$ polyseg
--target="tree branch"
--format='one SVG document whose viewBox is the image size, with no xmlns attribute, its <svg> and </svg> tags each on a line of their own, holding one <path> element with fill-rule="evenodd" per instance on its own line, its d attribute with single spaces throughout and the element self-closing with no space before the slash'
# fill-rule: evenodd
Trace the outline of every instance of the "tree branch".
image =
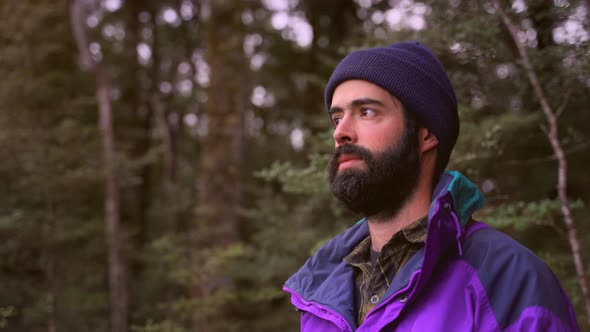
<svg viewBox="0 0 590 332">
<path fill-rule="evenodd" d="M 568 87 L 565 92 L 564 95 L 562 103 L 560 105 L 557 110 L 556 115 L 558 117 L 563 113 L 569 102 L 570 98 L 573 93 L 573 89 L 569 83 L 568 86 Z"/>
<path fill-rule="evenodd" d="M 558 160 L 554 154 L 552 155 L 535 158 L 520 160 L 508 160 L 504 162 L 504 164 L 511 165 L 528 165 L 546 162 Z M 565 155 L 567 155 L 587 149 L 590 145 L 590 141 L 578 145 L 573 147 L 566 151 L 565 150 Z"/>
<path fill-rule="evenodd" d="M 557 189 L 563 220 L 567 230 L 568 239 L 576 270 L 577 279 L 582 295 L 586 310 L 586 318 L 590 326 L 590 298 L 586 268 L 581 253 L 580 246 L 567 195 L 567 162 L 564 151 L 559 139 L 557 120 L 557 115 L 551 107 L 547 97 L 535 71 L 530 61 L 527 46 L 520 40 L 518 35 L 519 29 L 512 21 L 500 4 L 499 0 L 491 0 L 491 3 L 500 17 L 503 24 L 509 32 L 518 51 L 522 65 L 524 69 L 547 121 L 548 126 L 546 135 L 549 140 L 558 163 L 557 175 L 558 175 Z"/>
<path fill-rule="evenodd" d="M 88 40 L 86 32 L 85 20 L 86 14 L 86 8 L 82 2 L 78 0 L 72 0 L 70 3 L 70 22 L 75 40 L 79 53 L 79 64 L 82 70 L 87 71 L 96 71 L 96 63 L 93 59 L 90 53 Z"/>
</svg>

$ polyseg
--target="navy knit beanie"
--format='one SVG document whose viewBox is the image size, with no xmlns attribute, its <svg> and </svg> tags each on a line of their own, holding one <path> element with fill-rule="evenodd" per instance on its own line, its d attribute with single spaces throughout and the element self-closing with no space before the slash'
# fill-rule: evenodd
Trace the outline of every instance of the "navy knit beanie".
<svg viewBox="0 0 590 332">
<path fill-rule="evenodd" d="M 379 86 L 388 91 L 401 102 L 406 110 L 413 113 L 422 124 L 435 134 L 439 142 L 438 147 L 437 171 L 442 172 L 446 166 L 459 133 L 459 122 L 455 92 L 441 63 L 430 50 L 418 42 L 402 42 L 385 47 L 368 49 L 356 51 L 345 57 L 336 67 L 328 82 L 325 92 L 325 107 L 330 108 L 334 91 L 339 84 L 345 81 L 355 79 L 368 81 Z"/>
</svg>

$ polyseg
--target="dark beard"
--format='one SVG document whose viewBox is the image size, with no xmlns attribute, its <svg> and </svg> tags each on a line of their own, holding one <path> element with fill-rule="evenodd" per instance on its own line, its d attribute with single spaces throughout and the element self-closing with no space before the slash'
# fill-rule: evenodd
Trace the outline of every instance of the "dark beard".
<svg viewBox="0 0 590 332">
<path fill-rule="evenodd" d="M 330 159 L 328 166 L 329 177 L 331 188 L 335 196 L 349 209 L 366 217 L 387 218 L 391 217 L 398 213 L 400 209 L 415 189 L 420 170 L 417 135 L 415 130 L 405 130 L 402 138 L 397 146 L 393 146 L 382 152 L 374 154 L 366 148 L 357 145 L 345 144 L 336 149 Z M 338 172 L 339 163 L 338 159 L 341 154 L 353 154 L 361 157 L 367 168 L 359 168 L 351 167 Z"/>
</svg>

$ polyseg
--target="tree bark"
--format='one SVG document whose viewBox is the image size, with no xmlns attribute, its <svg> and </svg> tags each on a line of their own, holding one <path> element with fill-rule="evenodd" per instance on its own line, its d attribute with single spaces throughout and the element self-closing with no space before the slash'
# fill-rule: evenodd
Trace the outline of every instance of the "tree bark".
<svg viewBox="0 0 590 332">
<path fill-rule="evenodd" d="M 47 208 L 47 215 L 46 234 L 44 238 L 46 242 L 45 249 L 45 256 L 46 260 L 45 269 L 45 276 L 47 287 L 46 295 L 47 305 L 47 332 L 56 332 L 57 326 L 57 319 L 56 315 L 57 309 L 56 289 L 55 272 L 56 272 L 55 265 L 55 207 L 52 199 L 49 193 L 45 193 L 45 200 Z"/>
<path fill-rule="evenodd" d="M 151 107 L 153 111 L 155 125 L 158 129 L 163 148 L 162 154 L 163 160 L 163 166 L 162 183 L 167 202 L 171 203 L 173 198 L 175 178 L 175 155 L 173 145 L 173 138 L 171 129 L 168 123 L 166 111 L 160 96 L 156 90 L 151 97 Z"/>
<path fill-rule="evenodd" d="M 121 10 L 125 12 L 125 49 L 123 61 L 126 65 L 121 74 L 126 76 L 117 82 L 122 95 L 119 102 L 120 112 L 113 120 L 122 130 L 117 140 L 129 147 L 125 154 L 134 162 L 145 157 L 151 148 L 151 141 L 152 124 L 148 97 L 143 93 L 147 88 L 144 77 L 148 75 L 147 70 L 140 66 L 138 59 L 137 46 L 144 39 L 141 32 L 145 25 L 139 21 L 140 13 L 148 7 L 144 1 L 125 1 Z M 138 179 L 136 183 L 121 190 L 121 204 L 125 206 L 120 217 L 123 224 L 127 224 L 134 230 L 132 243 L 136 252 L 141 252 L 145 247 L 148 240 L 149 224 L 147 218 L 147 211 L 150 204 L 151 177 L 152 162 L 142 162 L 138 168 L 133 170 L 134 176 Z M 127 279 L 131 280 L 135 275 L 140 276 L 145 268 L 145 262 L 140 259 L 132 259 L 128 264 Z"/>
<path fill-rule="evenodd" d="M 96 87 L 96 96 L 99 109 L 100 127 L 102 142 L 102 154 L 105 172 L 104 179 L 105 200 L 104 204 L 106 222 L 105 233 L 108 255 L 108 273 L 110 304 L 110 320 L 112 332 L 128 332 L 128 293 L 125 264 L 123 259 L 120 223 L 119 196 L 118 183 L 116 173 L 116 163 L 115 144 L 110 96 L 111 85 L 107 74 L 100 64 L 91 57 L 88 48 L 88 42 L 85 25 L 86 18 L 84 5 L 79 1 L 73 0 L 70 5 L 71 24 L 80 54 L 80 63 L 83 69 L 91 72 L 95 75 Z"/>
<path fill-rule="evenodd" d="M 161 93 L 158 85 L 162 78 L 160 74 L 161 68 L 161 59 L 159 49 L 159 36 L 157 19 L 158 11 L 157 4 L 153 4 L 149 8 L 152 19 L 152 34 L 153 38 L 152 49 L 152 61 L 150 74 L 152 83 L 150 90 L 150 98 L 149 103 L 152 114 L 152 119 L 153 127 L 157 129 L 158 137 L 162 145 L 162 185 L 167 206 L 175 206 L 171 211 L 171 218 L 174 222 L 174 226 L 177 226 L 178 207 L 174 200 L 176 185 L 177 167 L 176 140 L 173 129 L 168 119 L 168 108 L 167 101 Z M 175 68 L 176 66 L 170 66 Z"/>
<path fill-rule="evenodd" d="M 117 185 L 114 139 L 110 98 L 110 82 L 100 67 L 96 71 L 97 91 L 97 99 L 99 104 L 100 126 L 102 136 L 103 158 L 105 169 L 105 191 L 106 239 L 108 251 L 108 267 L 111 314 L 111 331 L 116 332 L 127 332 L 128 289 L 126 284 L 125 269 L 122 254 L 122 246 L 120 235 L 119 191 Z"/>
<path fill-rule="evenodd" d="M 239 11 L 227 2 L 210 1 L 211 13 L 207 23 L 207 46 L 205 59 L 210 69 L 209 84 L 204 114 L 207 129 L 201 145 L 200 169 L 198 188 L 198 225 L 196 237 L 195 250 L 214 247 L 223 250 L 238 241 L 238 212 L 241 195 L 240 157 L 243 149 L 242 128 L 242 111 L 239 104 L 240 92 L 240 67 L 242 59 L 242 39 L 239 28 L 234 17 Z M 203 271 L 193 290 L 196 300 L 204 300 L 215 295 L 216 290 L 222 288 L 227 289 L 234 286 L 230 275 L 216 275 L 216 271 Z M 216 319 L 196 313 L 193 328 L 202 331 L 212 330 L 212 324 Z M 201 266 L 195 266 L 196 271 L 202 270 Z"/>
<path fill-rule="evenodd" d="M 547 121 L 548 127 L 545 133 L 551 145 L 554 155 L 558 162 L 558 174 L 557 190 L 563 218 L 567 231 L 570 246 L 575 265 L 578 284 L 581 290 L 586 312 L 586 317 L 588 325 L 590 325 L 590 297 L 586 270 L 580 250 L 580 246 L 574 221 L 571 212 L 570 206 L 567 195 L 567 160 L 563 148 L 559 139 L 558 126 L 558 118 L 557 111 L 554 111 L 549 102 L 545 92 L 529 59 L 527 46 L 522 43 L 518 37 L 518 28 L 503 9 L 498 0 L 492 0 L 492 3 L 499 15 L 503 24 L 507 28 L 518 51 L 521 63 L 524 69 Z"/>
<path fill-rule="evenodd" d="M 241 57 L 241 39 L 235 33 L 227 19 L 231 13 L 225 13 L 224 5 L 219 2 L 211 2 L 211 15 L 208 23 L 206 60 L 210 68 L 209 86 L 207 90 L 207 101 L 205 107 L 205 114 L 207 126 L 207 134 L 203 137 L 202 154 L 200 161 L 199 194 L 199 204 L 202 208 L 200 216 L 212 223 L 218 230 L 215 242 L 223 246 L 233 243 L 236 239 L 237 214 L 236 210 L 239 205 L 239 189 L 240 180 L 239 159 L 235 152 L 242 149 L 235 147 L 241 145 L 240 141 L 241 123 L 242 117 L 237 102 L 239 94 L 240 77 L 234 62 Z"/>
</svg>

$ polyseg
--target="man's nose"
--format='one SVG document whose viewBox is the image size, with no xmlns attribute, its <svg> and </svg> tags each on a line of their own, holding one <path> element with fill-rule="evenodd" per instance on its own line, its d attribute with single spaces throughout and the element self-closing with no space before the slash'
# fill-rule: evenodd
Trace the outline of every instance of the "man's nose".
<svg viewBox="0 0 590 332">
<path fill-rule="evenodd" d="M 335 131 L 334 129 L 333 137 L 337 146 L 350 143 L 356 143 L 357 138 L 354 126 L 354 120 L 351 116 L 345 115 L 336 126 Z"/>
</svg>

